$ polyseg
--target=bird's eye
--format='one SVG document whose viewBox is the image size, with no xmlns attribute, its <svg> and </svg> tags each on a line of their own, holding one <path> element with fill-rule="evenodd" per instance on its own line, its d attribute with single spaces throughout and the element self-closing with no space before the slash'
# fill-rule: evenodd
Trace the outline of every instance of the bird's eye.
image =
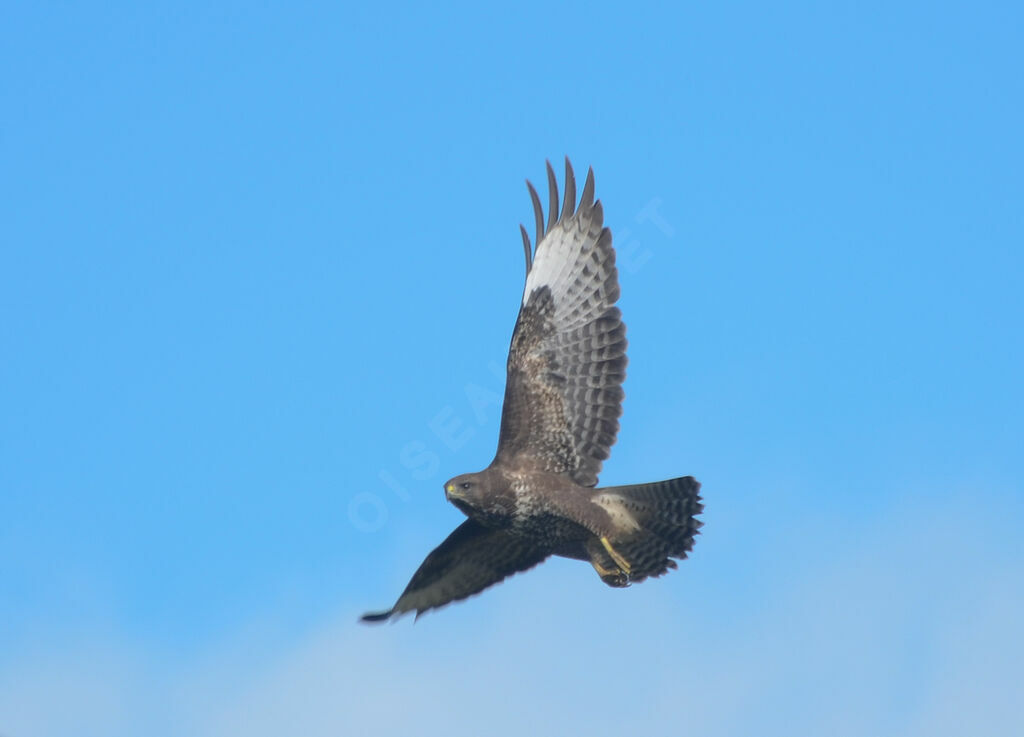
<svg viewBox="0 0 1024 737">
<path fill-rule="evenodd" d="M 471 483 L 469 482 L 462 482 L 460 485 L 462 489 L 467 490 L 471 487 Z"/>
</svg>

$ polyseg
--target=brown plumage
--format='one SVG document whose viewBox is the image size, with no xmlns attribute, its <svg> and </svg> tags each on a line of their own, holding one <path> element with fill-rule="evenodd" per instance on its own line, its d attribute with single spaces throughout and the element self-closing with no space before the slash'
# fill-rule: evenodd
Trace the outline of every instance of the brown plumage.
<svg viewBox="0 0 1024 737">
<path fill-rule="evenodd" d="M 606 584 L 619 587 L 667 572 L 692 549 L 702 509 L 698 483 L 692 476 L 641 485 L 594 488 L 618 432 L 626 364 L 625 326 L 615 305 L 620 291 L 611 234 L 603 225 L 603 208 L 594 198 L 594 176 L 589 170 L 578 207 L 573 169 L 566 158 L 565 191 L 560 213 L 555 173 L 548 162 L 549 208 L 546 223 L 537 190 L 527 181 L 536 221 L 536 250 L 521 225 L 527 270 L 523 299 L 509 351 L 506 387 L 497 454 L 485 471 L 455 477 L 445 484 L 446 497 L 469 518 L 426 558 L 392 609 L 362 617 L 364 621 L 380 621 L 414 610 L 420 613 L 467 597 L 555 555 L 589 561 Z"/>
</svg>

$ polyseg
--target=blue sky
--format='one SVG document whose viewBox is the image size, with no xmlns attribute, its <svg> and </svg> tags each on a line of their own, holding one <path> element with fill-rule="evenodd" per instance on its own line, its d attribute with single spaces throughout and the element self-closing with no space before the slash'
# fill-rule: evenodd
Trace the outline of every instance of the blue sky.
<svg viewBox="0 0 1024 737">
<path fill-rule="evenodd" d="M 0 623 L 0 735 L 475 734 L 483 721 L 501 733 L 676 734 L 1009 734 L 1024 727 L 1017 684 L 1024 653 L 1024 492 L 1019 471 L 1024 425 L 1021 276 L 1024 272 L 1021 10 L 1011 3 L 683 5 L 519 4 L 514 8 L 218 3 L 7 5 L 0 19 Z M 630 357 L 622 430 L 601 482 L 630 483 L 693 473 L 705 484 L 706 526 L 692 557 L 670 576 L 622 591 L 605 588 L 586 564 L 557 560 L 458 606 L 386 627 L 359 627 L 358 614 L 391 604 L 419 562 L 462 518 L 443 498 L 442 480 L 487 465 L 495 449 L 502 366 L 524 279 L 518 224 L 533 222 L 523 178 L 543 182 L 543 161 L 591 165 L 617 247 Z"/>
</svg>

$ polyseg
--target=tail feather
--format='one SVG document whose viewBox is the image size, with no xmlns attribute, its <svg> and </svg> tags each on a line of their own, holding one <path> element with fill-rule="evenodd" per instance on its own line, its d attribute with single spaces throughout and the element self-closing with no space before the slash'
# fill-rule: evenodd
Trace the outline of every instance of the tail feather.
<svg viewBox="0 0 1024 737">
<path fill-rule="evenodd" d="M 595 500 L 610 511 L 613 517 L 623 521 L 624 534 L 615 541 L 615 547 L 630 564 L 629 582 L 638 582 L 650 576 L 658 576 L 677 566 L 674 559 L 686 559 L 702 524 L 697 518 L 704 508 L 699 493 L 700 483 L 688 476 L 654 483 L 604 488 L 597 490 Z"/>
</svg>

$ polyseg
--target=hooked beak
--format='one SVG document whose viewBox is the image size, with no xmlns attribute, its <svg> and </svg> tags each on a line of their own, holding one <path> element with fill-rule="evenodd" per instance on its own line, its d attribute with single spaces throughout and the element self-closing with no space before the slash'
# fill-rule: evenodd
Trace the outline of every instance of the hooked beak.
<svg viewBox="0 0 1024 737">
<path fill-rule="evenodd" d="M 465 514 L 469 515 L 471 512 L 471 507 L 466 498 L 463 490 L 453 483 L 449 483 L 445 485 L 445 496 L 448 501 Z"/>
</svg>

